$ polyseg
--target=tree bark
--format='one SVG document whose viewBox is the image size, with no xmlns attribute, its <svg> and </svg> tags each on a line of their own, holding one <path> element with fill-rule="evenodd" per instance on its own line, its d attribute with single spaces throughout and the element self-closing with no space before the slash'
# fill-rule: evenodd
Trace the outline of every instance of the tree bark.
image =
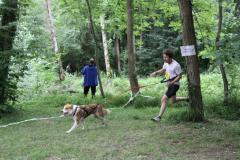
<svg viewBox="0 0 240 160">
<path fill-rule="evenodd" d="M 192 114 L 192 120 L 195 121 L 200 121 L 204 120 L 204 115 L 202 99 L 200 83 L 199 63 L 198 60 L 197 55 L 192 55 L 194 56 L 186 56 L 185 58 L 187 69 L 188 88 L 189 94 L 189 98 Z M 191 0 L 178 0 L 179 2 L 181 16 L 183 32 L 183 45 L 194 45 L 195 47 L 196 52 L 197 52 L 196 47 L 196 41 L 195 32 L 192 13 L 192 7 Z"/>
<path fill-rule="evenodd" d="M 101 94 L 103 98 L 105 97 L 102 85 L 102 83 L 100 75 L 99 65 L 98 52 L 98 48 L 97 39 L 94 28 L 92 16 L 91 10 L 89 2 L 89 0 L 86 0 L 87 5 L 89 14 L 89 18 L 91 31 L 95 44 L 95 57 L 97 68 L 98 77 L 100 90 Z"/>
<path fill-rule="evenodd" d="M 101 15 L 100 18 L 101 30 L 102 34 L 102 38 L 104 53 L 105 63 L 107 75 L 110 79 L 112 74 L 111 70 L 109 58 L 108 49 L 107 38 L 105 30 L 105 15 Z"/>
<path fill-rule="evenodd" d="M 51 7 L 51 0 L 45 0 L 47 11 L 48 14 L 47 15 L 49 30 L 51 39 L 53 52 L 56 54 L 60 54 L 57 52 L 59 52 L 57 40 L 56 35 L 55 29 L 54 28 L 53 19 Z M 59 70 L 59 77 L 60 81 L 63 81 L 65 78 L 64 70 L 63 67 L 61 57 L 60 55 L 58 60 Z"/>
<path fill-rule="evenodd" d="M 12 50 L 13 41 L 15 36 L 16 30 L 16 25 L 12 23 L 17 22 L 19 11 L 18 4 L 18 0 L 3 0 L 1 6 L 2 7 L 1 14 L 2 12 L 1 19 L 0 38 L 0 62 L 2 65 L 0 68 L 0 105 L 1 105 L 5 104 L 8 98 L 7 92 L 8 86 L 7 88 L 8 83 L 9 65 L 12 54 L 11 50 Z"/>
<path fill-rule="evenodd" d="M 128 72 L 130 83 L 132 94 L 135 95 L 139 90 L 139 86 L 137 76 L 135 69 L 135 57 L 134 48 L 134 44 L 133 39 L 134 41 L 133 34 L 133 0 L 127 0 L 127 13 L 128 17 L 127 22 L 127 38 L 128 56 Z"/>
<path fill-rule="evenodd" d="M 226 75 L 225 68 L 223 63 L 222 62 L 219 66 L 221 73 L 223 81 L 224 87 L 224 104 L 226 105 L 228 104 L 229 94 L 229 89 L 228 80 Z M 222 23 L 223 16 L 222 11 L 222 0 L 220 0 L 218 1 L 219 5 L 219 15 L 218 20 L 219 18 L 218 25 L 218 29 L 215 42 L 216 50 L 218 51 L 220 48 L 220 39 L 221 37 Z"/>
<path fill-rule="evenodd" d="M 115 52 L 116 56 L 117 70 L 117 74 L 120 75 L 121 71 L 121 67 L 120 52 L 120 44 L 119 39 L 117 36 L 115 39 Z"/>
</svg>

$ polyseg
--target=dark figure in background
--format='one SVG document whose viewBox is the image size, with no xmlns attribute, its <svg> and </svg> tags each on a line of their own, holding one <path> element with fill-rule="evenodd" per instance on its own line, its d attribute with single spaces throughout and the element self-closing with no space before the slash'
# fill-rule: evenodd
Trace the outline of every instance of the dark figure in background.
<svg viewBox="0 0 240 160">
<path fill-rule="evenodd" d="M 87 96 L 90 88 L 91 88 L 92 98 L 95 97 L 96 89 L 97 84 L 98 86 L 97 74 L 97 70 L 94 59 L 92 57 L 89 64 L 85 66 L 84 67 L 81 71 L 82 75 L 84 76 L 84 80 L 83 84 L 84 88 L 84 95 Z"/>
<path fill-rule="evenodd" d="M 66 67 L 66 73 L 67 71 L 70 75 L 71 73 L 73 76 L 76 71 L 76 65 L 73 63 L 69 62 L 67 66 Z"/>
<path fill-rule="evenodd" d="M 71 63 L 67 63 L 69 64 L 66 66 L 66 72 L 70 74 L 72 74 L 73 73 L 72 68 L 72 67 Z"/>
</svg>

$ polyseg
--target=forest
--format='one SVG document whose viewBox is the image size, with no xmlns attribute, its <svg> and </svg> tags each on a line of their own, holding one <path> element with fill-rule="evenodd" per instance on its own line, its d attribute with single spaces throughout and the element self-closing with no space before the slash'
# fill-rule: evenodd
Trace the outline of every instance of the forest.
<svg viewBox="0 0 240 160">
<path fill-rule="evenodd" d="M 38 159 L 57 160 L 62 159 L 103 160 L 144 160 L 217 159 L 240 159 L 240 59 L 240 0 L 0 0 L 0 143 L 0 160 L 15 159 Z M 73 111 L 67 117 L 65 112 L 69 103 Z M 77 122 L 81 110 L 88 115 Z M 89 110 L 92 106 L 103 107 L 103 111 L 95 110 Z M 75 120 L 78 125 L 83 127 L 74 127 Z"/>
</svg>

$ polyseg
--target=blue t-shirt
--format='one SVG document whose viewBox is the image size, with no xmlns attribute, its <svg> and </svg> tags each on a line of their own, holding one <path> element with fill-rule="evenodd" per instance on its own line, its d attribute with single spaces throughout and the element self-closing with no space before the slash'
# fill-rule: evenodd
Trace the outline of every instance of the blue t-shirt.
<svg viewBox="0 0 240 160">
<path fill-rule="evenodd" d="M 89 86 L 96 86 L 98 85 L 97 74 L 97 69 L 95 65 L 86 65 L 81 71 L 82 75 L 84 75 L 84 84 L 83 82 L 84 87 Z"/>
</svg>

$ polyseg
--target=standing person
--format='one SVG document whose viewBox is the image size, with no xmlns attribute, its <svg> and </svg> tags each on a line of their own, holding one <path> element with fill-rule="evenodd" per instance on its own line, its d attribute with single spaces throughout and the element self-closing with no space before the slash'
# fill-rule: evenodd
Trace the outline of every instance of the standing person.
<svg viewBox="0 0 240 160">
<path fill-rule="evenodd" d="M 159 114 L 155 117 L 154 116 L 151 120 L 158 122 L 161 118 L 164 113 L 168 99 L 172 98 L 172 103 L 178 102 L 181 101 L 188 101 L 188 98 L 184 97 L 176 97 L 176 94 L 180 86 L 181 73 L 182 73 L 181 67 L 179 63 L 175 60 L 173 58 L 173 51 L 170 49 L 165 49 L 163 52 L 164 65 L 163 66 L 161 69 L 154 72 L 149 75 L 151 76 L 155 76 L 159 74 L 165 74 L 165 76 L 167 79 L 167 84 L 168 88 L 166 92 L 162 97 L 161 101 L 161 105 Z"/>
<path fill-rule="evenodd" d="M 83 84 L 84 88 L 84 95 L 87 96 L 90 88 L 91 88 L 92 99 L 94 96 L 95 98 L 96 88 L 97 84 L 98 86 L 97 74 L 97 70 L 94 59 L 92 57 L 89 64 L 85 66 L 84 67 L 81 71 L 82 75 L 84 76 L 84 80 Z"/>
<path fill-rule="evenodd" d="M 69 62 L 67 66 L 66 65 L 66 70 L 70 75 L 72 72 L 72 66 L 70 62 Z"/>
</svg>

